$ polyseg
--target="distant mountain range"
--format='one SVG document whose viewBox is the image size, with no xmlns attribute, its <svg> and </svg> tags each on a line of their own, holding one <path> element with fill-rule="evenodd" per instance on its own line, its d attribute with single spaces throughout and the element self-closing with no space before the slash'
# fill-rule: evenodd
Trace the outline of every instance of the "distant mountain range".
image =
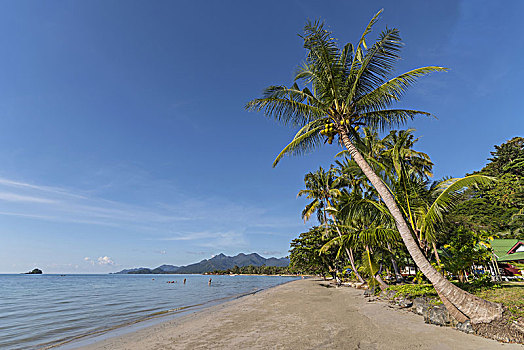
<svg viewBox="0 0 524 350">
<path fill-rule="evenodd" d="M 272 257 L 267 259 L 255 253 L 247 254 L 241 253 L 233 257 L 222 254 L 217 255 L 210 259 L 205 259 L 199 262 L 185 266 L 162 265 L 153 269 L 140 267 L 142 268 L 125 269 L 115 273 L 118 274 L 198 274 L 215 271 L 216 270 L 225 270 L 234 268 L 234 266 L 242 267 L 251 265 L 256 266 L 263 266 L 261 265 L 271 266 L 284 267 L 289 265 L 289 259 L 285 258 L 276 258 Z"/>
</svg>

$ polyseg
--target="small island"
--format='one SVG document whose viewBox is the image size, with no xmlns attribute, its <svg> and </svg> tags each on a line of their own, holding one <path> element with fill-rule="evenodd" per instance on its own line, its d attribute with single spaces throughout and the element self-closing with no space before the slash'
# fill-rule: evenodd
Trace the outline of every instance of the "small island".
<svg viewBox="0 0 524 350">
<path fill-rule="evenodd" d="M 32 271 L 24 273 L 27 274 L 41 274 L 43 273 L 42 270 L 41 270 L 37 268 L 33 269 Z"/>
</svg>

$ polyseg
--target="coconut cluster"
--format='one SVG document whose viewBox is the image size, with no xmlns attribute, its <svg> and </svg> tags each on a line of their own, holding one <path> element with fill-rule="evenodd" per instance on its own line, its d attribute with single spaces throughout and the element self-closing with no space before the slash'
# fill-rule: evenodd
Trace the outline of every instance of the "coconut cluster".
<svg viewBox="0 0 524 350">
<path fill-rule="evenodd" d="M 330 122 L 326 123 L 324 128 L 320 133 L 321 135 L 328 136 L 327 142 L 330 144 L 332 144 L 333 139 L 335 135 L 337 132 L 335 131 L 335 127 L 334 123 Z"/>
<path fill-rule="evenodd" d="M 328 121 L 325 125 L 323 130 L 320 131 L 320 134 L 328 137 L 326 141 L 330 144 L 332 144 L 334 137 L 338 132 L 336 129 L 336 126 L 334 122 L 330 121 Z M 340 121 L 340 125 L 350 125 L 350 123 L 349 119 L 343 119 Z M 358 127 L 357 125 L 356 130 Z"/>
</svg>

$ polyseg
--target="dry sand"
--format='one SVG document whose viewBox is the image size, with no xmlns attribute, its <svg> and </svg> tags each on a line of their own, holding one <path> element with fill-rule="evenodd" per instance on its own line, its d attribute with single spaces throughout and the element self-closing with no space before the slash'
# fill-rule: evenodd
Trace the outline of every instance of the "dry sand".
<svg viewBox="0 0 524 350">
<path fill-rule="evenodd" d="M 309 279 L 292 282 L 216 306 L 211 307 L 202 311 L 131 333 L 115 337 L 81 348 L 85 350 L 116 349 L 135 349 L 139 350 L 160 349 L 407 349 L 524 349 L 522 345 L 506 344 L 459 332 L 454 329 L 425 324 L 422 317 L 407 311 L 393 309 L 383 302 L 368 302 L 362 296 L 362 291 L 347 287 L 326 287 L 321 280 Z"/>
</svg>

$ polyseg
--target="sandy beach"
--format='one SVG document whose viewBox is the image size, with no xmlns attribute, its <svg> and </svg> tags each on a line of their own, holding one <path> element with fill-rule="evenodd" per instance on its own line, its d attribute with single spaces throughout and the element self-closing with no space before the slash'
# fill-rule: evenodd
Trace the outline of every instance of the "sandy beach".
<svg viewBox="0 0 524 350">
<path fill-rule="evenodd" d="M 368 302 L 362 296 L 362 291 L 346 287 L 328 287 L 319 279 L 306 279 L 292 282 L 206 309 L 202 311 L 131 333 L 111 338 L 80 348 L 84 350 L 119 349 L 280 349 L 469 349 L 524 349 L 521 345 L 503 344 L 476 336 L 462 333 L 453 329 L 424 324 L 422 317 L 407 311 L 393 309 L 383 302 Z"/>
</svg>

